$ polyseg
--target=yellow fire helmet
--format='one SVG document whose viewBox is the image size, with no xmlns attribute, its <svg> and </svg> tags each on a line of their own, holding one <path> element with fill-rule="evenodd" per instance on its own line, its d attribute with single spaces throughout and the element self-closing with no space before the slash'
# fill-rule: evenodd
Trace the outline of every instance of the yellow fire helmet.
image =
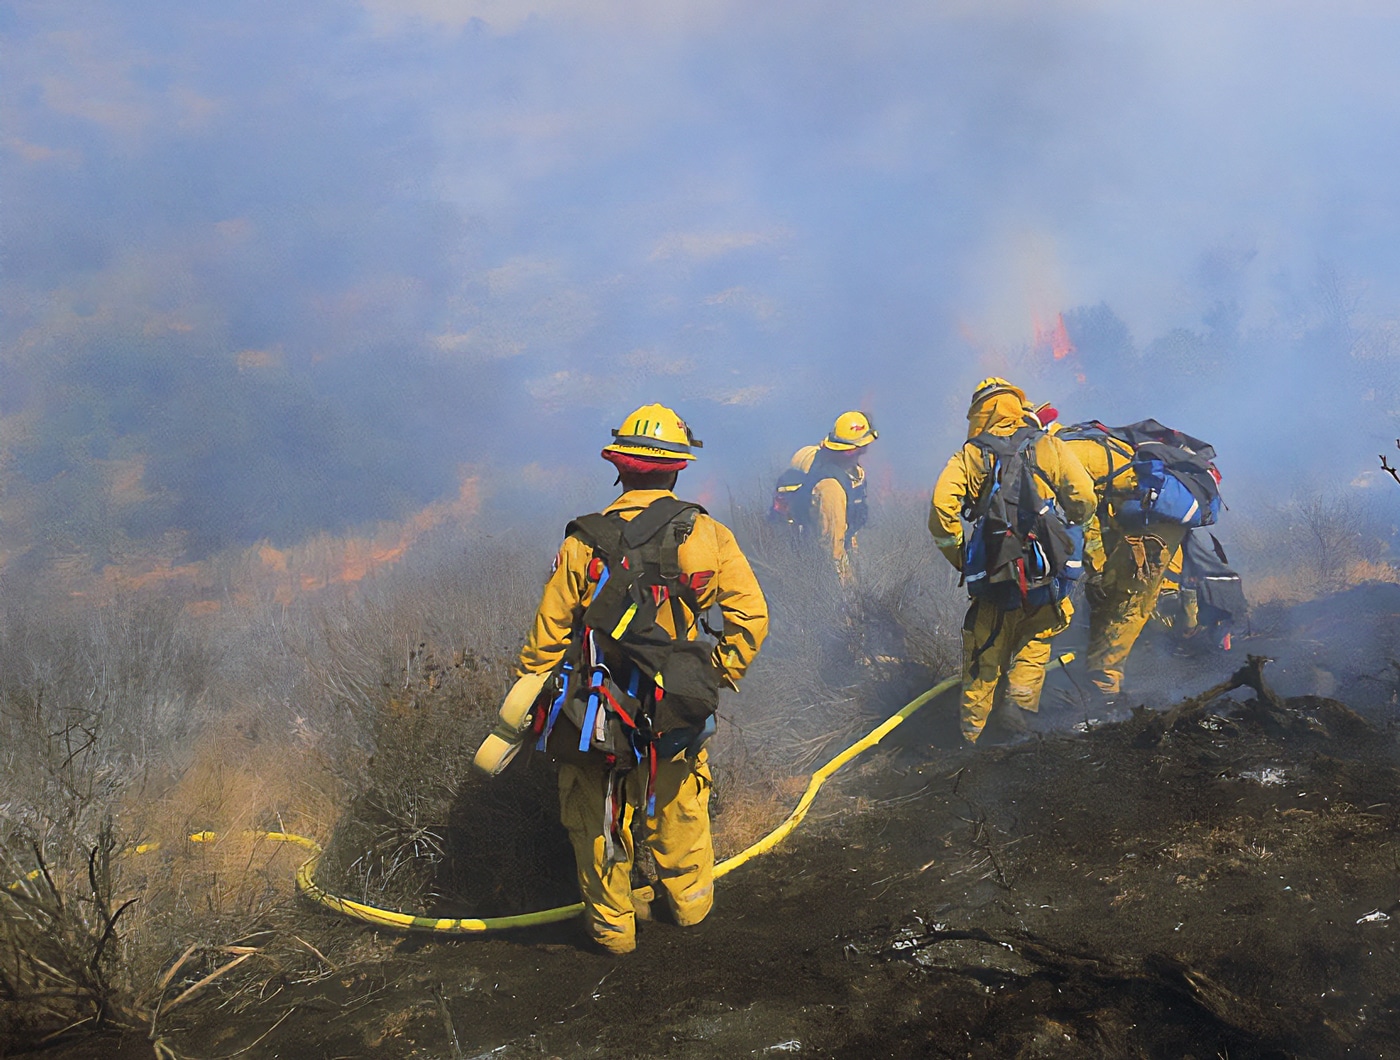
<svg viewBox="0 0 1400 1060">
<path fill-rule="evenodd" d="M 821 447 L 837 451 L 847 451 L 864 447 L 878 438 L 878 433 L 872 426 L 867 416 L 860 411 L 847 411 L 838 416 L 832 430 L 821 443 Z"/>
<path fill-rule="evenodd" d="M 985 399 L 999 393 L 1007 392 L 1015 394 L 1022 403 L 1026 404 L 1026 397 L 1023 391 L 1002 377 L 989 377 L 979 382 L 975 387 L 969 405 L 974 406 Z"/>
<path fill-rule="evenodd" d="M 696 455 L 691 450 L 703 447 L 703 443 L 694 437 L 689 427 L 674 410 L 659 404 L 652 404 L 641 407 L 626 417 L 620 427 L 612 431 L 615 440 L 604 448 L 604 452 L 664 460 L 694 460 Z"/>
</svg>

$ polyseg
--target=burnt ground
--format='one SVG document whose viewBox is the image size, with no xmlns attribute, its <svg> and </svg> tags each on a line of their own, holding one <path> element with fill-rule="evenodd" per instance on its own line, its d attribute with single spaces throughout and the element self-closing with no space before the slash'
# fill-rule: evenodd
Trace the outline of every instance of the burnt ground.
<svg viewBox="0 0 1400 1060">
<path fill-rule="evenodd" d="M 1400 625 L 1400 587 L 1368 586 L 1265 618 L 1231 656 L 1182 657 L 1145 648 L 1134 698 L 1163 706 L 1204 690 L 1243 662 L 1244 649 L 1278 658 L 1263 671 L 1277 695 L 1247 688 L 1168 711 L 1088 710 L 1074 700 L 1072 679 L 1058 677 L 1040 724 L 1062 730 L 972 752 L 949 748 L 955 699 L 934 703 L 820 796 L 813 819 L 778 851 L 721 880 L 715 914 L 694 930 L 644 923 L 637 954 L 618 960 L 583 949 L 573 925 L 456 941 L 388 937 L 305 912 L 306 929 L 363 939 L 367 955 L 309 981 L 276 983 L 265 1002 L 234 1015 L 213 993 L 166 1027 L 167 1041 L 188 1057 L 728 1057 L 794 1054 L 828 1057 L 1400 1057 L 1400 846 L 1400 771 L 1391 719 L 1396 681 L 1389 654 Z M 151 1056 L 144 1034 L 71 1046 L 61 1056 Z M 919 682 L 905 675 L 888 681 L 893 699 Z"/>
</svg>

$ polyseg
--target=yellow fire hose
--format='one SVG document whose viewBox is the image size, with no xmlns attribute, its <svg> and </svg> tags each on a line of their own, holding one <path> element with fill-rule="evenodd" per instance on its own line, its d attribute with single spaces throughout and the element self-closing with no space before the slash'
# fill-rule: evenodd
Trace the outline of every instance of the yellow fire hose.
<svg viewBox="0 0 1400 1060">
<path fill-rule="evenodd" d="M 258 838 L 297 845 L 311 852 L 311 856 L 297 869 L 295 880 L 300 894 L 337 913 L 378 926 L 411 931 L 429 931 L 441 934 L 472 934 L 559 922 L 581 914 L 584 907 L 582 902 L 529 913 L 490 918 L 430 918 L 379 908 L 329 893 L 315 883 L 313 876 L 323 849 L 308 837 L 285 832 L 258 832 Z M 802 822 L 822 785 L 838 770 L 873 746 L 925 705 L 959 683 L 960 678 L 954 677 L 943 680 L 910 702 L 859 741 L 846 748 L 814 772 L 796 807 L 777 828 L 744 850 L 718 863 L 713 872 L 718 879 L 756 857 L 772 850 Z M 1049 663 L 1047 669 L 1062 667 L 1074 659 L 1073 653 L 1064 653 Z M 191 842 L 211 842 L 218 837 L 213 831 L 190 834 Z"/>
</svg>

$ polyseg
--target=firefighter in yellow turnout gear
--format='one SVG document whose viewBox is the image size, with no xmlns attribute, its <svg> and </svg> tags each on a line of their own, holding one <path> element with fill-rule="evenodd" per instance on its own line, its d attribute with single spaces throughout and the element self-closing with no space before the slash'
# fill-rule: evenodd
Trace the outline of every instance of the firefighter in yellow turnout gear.
<svg viewBox="0 0 1400 1060">
<path fill-rule="evenodd" d="M 1062 439 L 1092 477 L 1100 502 L 1094 523 L 1086 537 L 1085 562 L 1085 596 L 1090 608 L 1090 630 L 1085 662 L 1091 679 L 1104 696 L 1118 695 L 1121 689 L 1126 661 L 1143 628 L 1154 612 L 1165 574 L 1178 555 L 1187 532 L 1186 526 L 1157 522 L 1144 527 L 1122 527 L 1115 516 L 1114 493 L 1128 494 L 1138 484 L 1131 466 L 1135 454 L 1132 446 L 1118 438 L 1103 437 Z"/>
<path fill-rule="evenodd" d="M 804 531 L 815 535 L 844 585 L 854 582 L 853 558 L 858 534 L 867 522 L 866 491 L 866 473 L 860 462 L 865 448 L 879 437 L 864 412 L 848 411 L 838 416 L 831 431 L 819 444 L 803 447 L 793 455 L 788 470 L 778 482 L 775 509 Z"/>
<path fill-rule="evenodd" d="M 546 733 L 548 751 L 557 764 L 561 819 L 573 845 L 588 934 L 604 949 L 619 954 L 634 950 L 636 915 L 646 912 L 648 896 L 632 894 L 633 823 L 644 816 L 643 837 L 654 857 L 665 899 L 677 924 L 692 925 L 703 920 L 713 906 L 713 851 L 708 807 L 711 781 L 704 744 L 714 721 L 659 733 L 649 746 L 657 751 L 649 768 L 643 756 L 634 769 L 619 770 L 616 757 L 589 745 L 582 726 L 561 715 Z M 657 607 L 655 624 L 675 640 L 696 641 L 698 616 L 717 604 L 724 621 L 709 661 L 718 682 L 734 689 L 767 636 L 768 618 L 765 598 L 731 531 L 693 505 L 678 518 L 686 532 L 674 554 L 689 603 Z M 602 514 L 614 513 L 629 525 L 657 505 L 683 508 L 672 491 L 677 471 L 694 458 L 695 439 L 673 410 L 651 404 L 628 416 L 602 455 L 616 466 L 624 492 Z M 517 669 L 520 676 L 555 670 L 584 635 L 583 615 L 600 591 L 601 563 L 598 551 L 572 523 L 547 583 Z M 593 635 L 615 675 L 625 663 L 610 639 Z"/>
<path fill-rule="evenodd" d="M 1051 652 L 1050 639 L 1068 627 L 1072 610 L 1067 597 L 1055 603 L 1006 611 L 987 599 L 973 598 L 963 625 L 962 734 L 968 742 L 975 743 L 985 727 L 1004 676 L 1008 700 L 1029 713 L 1037 710 Z M 991 459 L 985 450 L 969 441 L 950 458 L 935 485 L 928 526 L 938 548 L 956 569 L 963 570 L 964 536 L 962 514 L 980 498 L 991 469 Z M 1096 506 L 1092 480 L 1073 454 L 1049 433 L 1041 433 L 1033 442 L 1033 456 L 1042 476 L 1036 478 L 1036 490 L 1042 498 L 1056 497 L 1070 523 L 1082 524 L 1091 517 Z M 1026 426 L 1040 426 L 1027 416 L 1024 392 L 1003 379 L 992 377 L 976 386 L 968 412 L 968 439 L 985 434 L 1007 438 Z"/>
<path fill-rule="evenodd" d="M 1174 629 L 1183 639 L 1193 637 L 1199 628 L 1199 606 L 1196 590 L 1183 584 L 1183 550 L 1178 551 L 1166 568 L 1154 606 L 1153 617 L 1165 628 Z M 1175 604 L 1180 614 L 1162 611 L 1167 604 Z"/>
</svg>

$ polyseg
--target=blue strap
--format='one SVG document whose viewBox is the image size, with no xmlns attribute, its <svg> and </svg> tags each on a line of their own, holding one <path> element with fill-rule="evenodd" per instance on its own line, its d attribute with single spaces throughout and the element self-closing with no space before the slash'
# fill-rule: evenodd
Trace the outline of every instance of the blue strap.
<svg viewBox="0 0 1400 1060">
<path fill-rule="evenodd" d="M 563 678 L 561 691 L 551 706 L 545 725 L 537 742 L 536 749 L 544 752 L 549 737 L 562 708 L 569 689 L 569 681 L 568 676 L 572 669 L 571 665 L 567 663 L 562 667 Z"/>
<path fill-rule="evenodd" d="M 587 752 L 590 748 L 600 698 L 596 691 L 589 694 L 585 718 L 582 726 L 578 749 L 582 752 Z"/>
</svg>

